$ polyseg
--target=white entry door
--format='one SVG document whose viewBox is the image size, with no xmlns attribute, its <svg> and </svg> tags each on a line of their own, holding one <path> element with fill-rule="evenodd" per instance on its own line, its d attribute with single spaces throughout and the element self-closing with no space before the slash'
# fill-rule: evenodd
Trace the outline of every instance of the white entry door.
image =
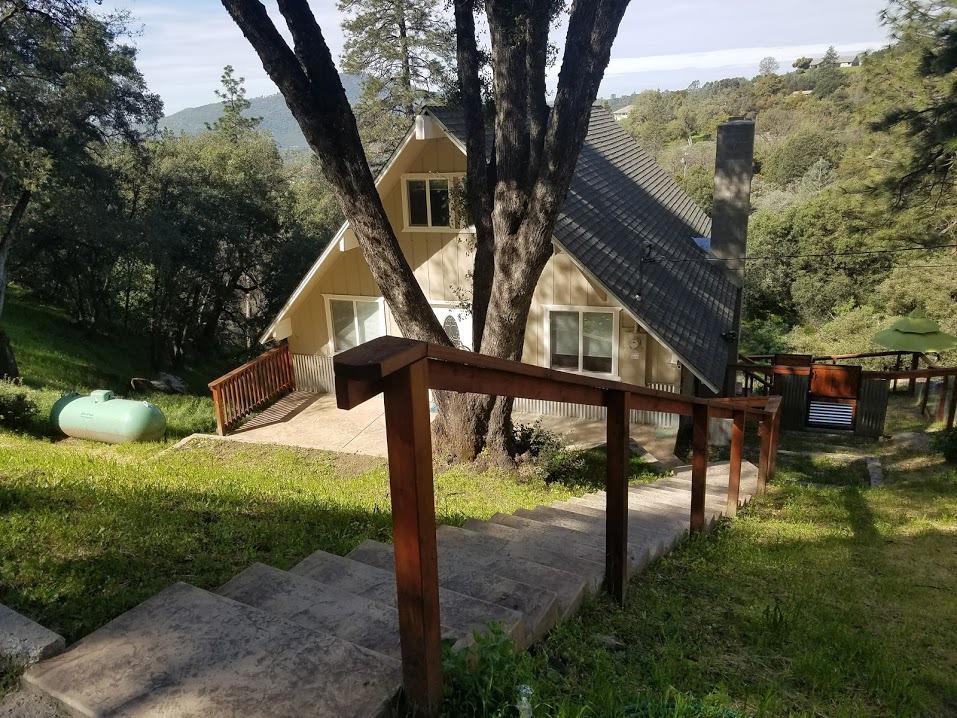
<svg viewBox="0 0 957 718">
<path fill-rule="evenodd" d="M 456 304 L 446 303 L 432 303 L 433 309 L 441 325 L 448 335 L 454 346 L 460 349 L 473 350 L 472 321 L 471 313 Z"/>
</svg>

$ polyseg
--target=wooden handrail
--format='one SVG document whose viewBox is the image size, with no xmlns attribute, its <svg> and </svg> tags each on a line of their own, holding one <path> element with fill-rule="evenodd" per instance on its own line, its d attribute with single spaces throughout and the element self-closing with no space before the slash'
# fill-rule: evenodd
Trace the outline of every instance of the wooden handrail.
<svg viewBox="0 0 957 718">
<path fill-rule="evenodd" d="M 761 491 L 774 471 L 780 423 L 780 397 L 706 399 L 679 395 L 621 382 L 574 374 L 396 337 L 381 337 L 336 355 L 334 365 L 337 405 L 348 410 L 381 393 L 384 399 L 392 509 L 394 554 L 404 688 L 410 701 L 422 715 L 437 715 L 442 697 L 440 624 L 431 435 L 428 396 L 429 389 L 577 403 L 605 407 L 607 416 L 605 589 L 619 602 L 624 600 L 627 576 L 629 416 L 633 408 L 692 416 L 692 470 L 689 527 L 694 532 L 704 530 L 709 418 L 731 418 L 733 422 L 728 502 L 737 506 L 746 420 L 758 420 L 762 439 L 758 484 Z"/>
<path fill-rule="evenodd" d="M 251 413 L 267 406 L 288 392 L 295 390 L 295 379 L 289 345 L 284 341 L 278 346 L 207 384 L 212 394 L 218 434 L 223 436 L 234 428 Z"/>
</svg>

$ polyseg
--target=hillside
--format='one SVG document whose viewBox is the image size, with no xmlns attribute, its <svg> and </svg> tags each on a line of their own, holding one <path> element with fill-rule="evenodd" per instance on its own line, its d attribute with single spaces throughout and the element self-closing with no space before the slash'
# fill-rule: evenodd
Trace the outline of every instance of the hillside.
<svg viewBox="0 0 957 718">
<path fill-rule="evenodd" d="M 262 128 L 272 134 L 281 151 L 303 151 L 308 149 L 307 143 L 281 94 L 276 94 L 250 99 L 251 106 L 246 115 L 262 118 Z M 175 133 L 198 134 L 219 117 L 222 111 L 222 103 L 211 103 L 203 106 L 185 109 L 162 118 L 159 123 L 159 129 L 168 129 Z M 342 75 L 341 77 L 349 102 L 353 102 L 359 97 L 361 77 L 354 75 Z"/>
</svg>

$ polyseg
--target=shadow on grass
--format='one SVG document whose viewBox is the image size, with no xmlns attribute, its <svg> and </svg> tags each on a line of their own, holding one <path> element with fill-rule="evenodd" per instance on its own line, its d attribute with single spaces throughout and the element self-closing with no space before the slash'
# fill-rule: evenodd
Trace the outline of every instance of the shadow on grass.
<svg viewBox="0 0 957 718">
<path fill-rule="evenodd" d="M 285 570 L 317 549 L 344 555 L 366 538 L 391 541 L 391 513 L 323 502 L 265 498 L 252 495 L 229 497 L 220 494 L 152 489 L 142 491 L 108 492 L 101 486 L 86 488 L 73 484 L 62 486 L 0 488 L 0 520 L 8 525 L 0 542 L 0 601 L 61 634 L 71 643 L 174 582 L 182 581 L 213 590 L 256 560 Z M 24 540 L 34 540 L 43 546 L 18 546 Z"/>
</svg>

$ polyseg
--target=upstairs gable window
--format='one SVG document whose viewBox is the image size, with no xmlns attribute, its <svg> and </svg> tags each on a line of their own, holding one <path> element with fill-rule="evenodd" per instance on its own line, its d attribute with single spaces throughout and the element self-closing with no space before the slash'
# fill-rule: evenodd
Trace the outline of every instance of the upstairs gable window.
<svg viewBox="0 0 957 718">
<path fill-rule="evenodd" d="M 456 212 L 455 192 L 461 192 L 463 174 L 422 174 L 420 175 L 404 175 L 403 180 L 403 208 L 406 231 L 455 230 L 464 227 L 464 217 L 460 217 L 461 212 Z"/>
</svg>

